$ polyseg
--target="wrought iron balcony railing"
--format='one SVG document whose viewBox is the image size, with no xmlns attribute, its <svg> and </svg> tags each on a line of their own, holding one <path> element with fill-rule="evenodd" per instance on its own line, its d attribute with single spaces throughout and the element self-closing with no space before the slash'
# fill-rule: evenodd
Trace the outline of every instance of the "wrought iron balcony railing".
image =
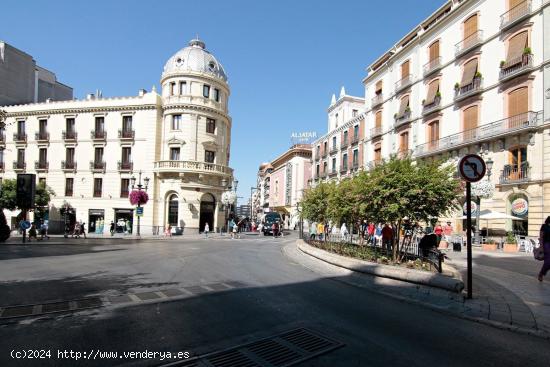
<svg viewBox="0 0 550 367">
<path fill-rule="evenodd" d="M 38 171 L 47 171 L 49 166 L 49 163 L 46 161 L 35 161 L 35 170 Z"/>
<path fill-rule="evenodd" d="M 397 93 L 408 87 L 408 86 L 412 84 L 414 78 L 412 74 L 410 74 L 404 77 L 400 80 L 395 83 L 395 92 Z"/>
<path fill-rule="evenodd" d="M 434 72 L 438 70 L 442 67 L 442 57 L 440 56 L 436 58 L 423 65 L 423 76 L 427 76 Z"/>
<path fill-rule="evenodd" d="M 455 44 L 455 58 L 465 53 L 482 44 L 483 40 L 483 30 L 478 30 L 465 38 L 461 41 Z"/>
<path fill-rule="evenodd" d="M 106 162 L 102 161 L 90 161 L 90 170 L 94 171 L 95 172 L 105 172 L 106 168 Z"/>
<path fill-rule="evenodd" d="M 338 152 L 338 147 L 336 146 L 332 146 L 329 152 L 330 155 L 334 154 Z"/>
<path fill-rule="evenodd" d="M 371 138 L 374 138 L 379 136 L 383 134 L 383 131 L 381 126 L 377 126 L 379 127 L 375 127 L 371 128 L 370 133 Z"/>
<path fill-rule="evenodd" d="M 62 139 L 66 141 L 76 141 L 77 139 L 77 132 L 75 131 L 70 130 L 68 131 L 63 131 L 62 134 Z"/>
<path fill-rule="evenodd" d="M 468 130 L 436 140 L 427 142 L 416 146 L 414 152 L 416 156 L 425 156 L 442 152 L 448 150 L 455 149 L 472 144 L 490 140 L 538 127 L 539 113 L 530 111 L 476 127 L 476 128 Z"/>
<path fill-rule="evenodd" d="M 77 167 L 77 162 L 75 161 L 61 161 L 61 169 L 65 171 L 76 171 Z"/>
<path fill-rule="evenodd" d="M 483 90 L 483 78 L 475 77 L 472 82 L 468 84 L 455 89 L 454 101 L 457 102 L 469 97 L 475 95 L 479 93 Z"/>
<path fill-rule="evenodd" d="M 107 135 L 106 131 L 102 130 L 91 130 L 91 132 L 90 136 L 92 140 L 97 140 L 104 141 L 107 139 Z"/>
<path fill-rule="evenodd" d="M 26 168 L 26 163 L 22 161 L 14 161 L 13 164 L 13 170 L 18 171 L 24 171 Z"/>
<path fill-rule="evenodd" d="M 121 139 L 130 140 L 134 139 L 135 135 L 135 130 L 131 129 L 119 129 L 118 134 L 118 138 Z"/>
<path fill-rule="evenodd" d="M 500 29 L 504 30 L 512 26 L 523 19 L 527 18 L 531 13 L 531 0 L 526 0 L 512 8 L 508 11 L 501 15 Z"/>
<path fill-rule="evenodd" d="M 21 143 L 23 143 L 27 141 L 27 134 L 23 132 L 18 132 L 13 134 L 13 138 L 14 142 Z"/>
<path fill-rule="evenodd" d="M 422 114 L 425 115 L 435 112 L 440 110 L 442 106 L 441 105 L 441 97 L 436 96 L 433 102 L 428 104 L 424 104 Z"/>
<path fill-rule="evenodd" d="M 133 170 L 133 162 L 129 161 L 118 161 L 118 170 L 128 172 Z"/>
<path fill-rule="evenodd" d="M 378 93 L 380 94 L 376 94 L 371 100 L 371 108 L 373 108 L 381 104 L 382 103 L 384 98 L 382 93 Z"/>
<path fill-rule="evenodd" d="M 396 115 L 394 124 L 394 128 L 397 128 L 411 121 L 411 111 L 409 110 L 410 111 L 406 111 L 400 116 Z"/>
<path fill-rule="evenodd" d="M 505 62 L 501 65 L 499 77 L 499 81 L 506 81 L 520 75 L 533 70 L 533 54 L 525 54 L 521 56 L 511 60 Z"/>
<path fill-rule="evenodd" d="M 39 142 L 45 142 L 49 141 L 50 137 L 49 133 L 44 131 L 43 132 L 39 132 L 35 133 L 35 140 Z"/>
<path fill-rule="evenodd" d="M 351 139 L 351 145 L 354 145 L 358 143 L 360 139 L 359 135 L 357 134 L 358 135 L 353 135 Z"/>
<path fill-rule="evenodd" d="M 530 180 L 530 168 L 528 162 L 524 162 L 527 163 L 520 166 L 505 165 L 503 170 L 501 170 L 499 181 L 500 184 L 511 184 L 527 182 Z"/>
</svg>

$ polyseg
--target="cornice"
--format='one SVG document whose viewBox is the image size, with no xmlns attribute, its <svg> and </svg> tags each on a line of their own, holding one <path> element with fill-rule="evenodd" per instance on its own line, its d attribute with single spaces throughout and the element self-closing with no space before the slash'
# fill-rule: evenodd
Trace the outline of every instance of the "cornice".
<svg viewBox="0 0 550 367">
<path fill-rule="evenodd" d="M 93 107 L 71 108 L 47 109 L 32 111 L 16 111 L 7 113 L 7 117 L 41 116 L 45 115 L 64 114 L 92 113 L 113 112 L 124 111 L 147 110 L 154 110 L 159 109 L 160 106 L 153 104 L 147 105 L 139 105 L 117 106 Z"/>
<path fill-rule="evenodd" d="M 197 111 L 210 112 L 223 117 L 228 121 L 231 126 L 232 118 L 227 114 L 215 109 L 209 107 L 191 104 L 187 104 L 171 103 L 170 105 L 166 106 L 162 106 L 162 110 L 164 111 L 185 109 L 189 109 Z"/>
</svg>

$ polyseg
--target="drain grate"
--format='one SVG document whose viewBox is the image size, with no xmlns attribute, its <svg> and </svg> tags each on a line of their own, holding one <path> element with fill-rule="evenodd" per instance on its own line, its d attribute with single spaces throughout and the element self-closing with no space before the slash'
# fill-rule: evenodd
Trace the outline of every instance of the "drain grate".
<svg viewBox="0 0 550 367">
<path fill-rule="evenodd" d="M 236 366 L 243 367 L 284 367 L 291 366 L 333 350 L 345 345 L 311 330 L 303 328 L 300 328 L 243 345 L 239 346 L 187 360 L 170 363 L 161 366 L 182 367 L 232 367 Z"/>
<path fill-rule="evenodd" d="M 156 293 L 152 292 L 142 292 L 144 293 L 139 293 L 135 294 L 139 299 L 144 300 L 149 300 L 161 298 Z"/>
<path fill-rule="evenodd" d="M 58 302 L 56 303 L 43 304 L 42 307 L 42 313 L 58 312 L 63 311 L 67 311 L 70 309 L 69 302 Z"/>
<path fill-rule="evenodd" d="M 20 306 L 18 307 L 10 307 L 5 309 L 2 313 L 2 318 L 18 317 L 32 315 L 33 313 L 33 306 Z"/>
</svg>

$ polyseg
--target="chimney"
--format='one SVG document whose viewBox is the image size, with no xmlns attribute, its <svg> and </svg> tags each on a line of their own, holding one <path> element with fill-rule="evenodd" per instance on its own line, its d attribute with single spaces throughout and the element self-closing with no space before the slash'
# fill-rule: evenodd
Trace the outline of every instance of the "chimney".
<svg viewBox="0 0 550 367">
<path fill-rule="evenodd" d="M 147 92 L 148 91 L 144 89 L 140 89 L 138 94 L 140 97 L 144 96 Z"/>
<path fill-rule="evenodd" d="M 93 100 L 95 99 L 95 95 L 93 93 L 89 93 L 88 95 L 87 93 L 86 99 L 89 100 Z"/>
</svg>

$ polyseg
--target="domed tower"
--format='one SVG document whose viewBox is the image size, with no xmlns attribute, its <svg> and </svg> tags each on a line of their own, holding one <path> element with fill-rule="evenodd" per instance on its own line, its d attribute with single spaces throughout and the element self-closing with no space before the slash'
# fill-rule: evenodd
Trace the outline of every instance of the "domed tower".
<svg viewBox="0 0 550 367">
<path fill-rule="evenodd" d="M 231 119 L 228 113 L 228 101 L 230 90 L 224 68 L 206 48 L 204 42 L 198 39 L 192 39 L 188 46 L 175 53 L 165 64 L 161 79 L 163 112 L 160 141 L 161 145 L 155 165 L 159 203 L 156 215 L 158 223 L 165 226 L 169 224 L 173 227 L 184 227 L 186 232 L 193 231 L 203 231 L 207 222 L 211 232 L 224 224 L 223 212 L 220 207 L 221 194 L 227 189 L 228 183 L 232 182 L 233 170 L 228 166 L 230 154 Z"/>
</svg>

